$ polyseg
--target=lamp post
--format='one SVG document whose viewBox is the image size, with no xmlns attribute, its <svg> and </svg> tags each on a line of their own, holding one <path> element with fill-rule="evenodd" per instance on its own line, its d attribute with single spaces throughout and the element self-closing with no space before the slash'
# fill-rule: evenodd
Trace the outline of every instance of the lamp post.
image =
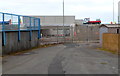
<svg viewBox="0 0 120 76">
<path fill-rule="evenodd" d="M 118 3 L 118 24 L 120 24 L 120 0 Z"/>
<path fill-rule="evenodd" d="M 113 1 L 113 24 L 114 22 L 114 0 Z"/>
<path fill-rule="evenodd" d="M 58 23 L 57 25 L 57 43 L 59 43 L 58 40 L 58 29 L 59 31 L 58 27 Z"/>
<path fill-rule="evenodd" d="M 63 39 L 65 43 L 65 31 L 64 20 L 64 0 L 63 1 Z"/>
</svg>

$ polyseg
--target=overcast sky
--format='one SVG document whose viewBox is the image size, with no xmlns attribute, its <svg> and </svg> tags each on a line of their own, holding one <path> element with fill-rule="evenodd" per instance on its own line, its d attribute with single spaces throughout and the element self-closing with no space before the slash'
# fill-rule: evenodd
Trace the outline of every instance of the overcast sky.
<svg viewBox="0 0 120 76">
<path fill-rule="evenodd" d="M 113 0 L 65 0 L 65 15 L 75 15 L 76 17 L 76 19 L 81 19 L 88 18 L 88 17 L 92 19 L 90 20 L 95 20 L 99 18 L 101 19 L 103 23 L 110 23 L 113 19 L 112 20 L 113 16 Z M 62 9 L 62 4 L 63 0 L 0 0 L 0 12 L 15 13 L 15 14 L 28 15 L 62 15 L 63 13 Z M 118 3 L 120 0 L 114 0 L 115 4 L 115 20 L 117 23 L 118 11 Z"/>
</svg>

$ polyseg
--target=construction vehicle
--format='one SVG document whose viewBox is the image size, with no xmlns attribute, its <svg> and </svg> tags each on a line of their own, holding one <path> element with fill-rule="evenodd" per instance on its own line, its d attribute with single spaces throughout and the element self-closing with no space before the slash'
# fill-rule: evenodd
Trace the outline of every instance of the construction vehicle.
<svg viewBox="0 0 120 76">
<path fill-rule="evenodd" d="M 90 18 L 85 18 L 83 24 L 101 24 L 101 20 L 100 19 L 96 19 L 96 21 L 90 21 Z"/>
</svg>

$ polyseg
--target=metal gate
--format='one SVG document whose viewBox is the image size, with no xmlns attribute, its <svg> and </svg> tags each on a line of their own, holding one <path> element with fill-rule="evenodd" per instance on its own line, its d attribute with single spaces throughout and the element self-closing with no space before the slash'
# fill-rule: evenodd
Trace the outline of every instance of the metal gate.
<svg viewBox="0 0 120 76">
<path fill-rule="evenodd" d="M 101 25 L 95 24 L 84 24 L 82 25 L 76 25 L 74 29 L 74 41 L 85 42 L 99 42 L 99 26 Z"/>
</svg>

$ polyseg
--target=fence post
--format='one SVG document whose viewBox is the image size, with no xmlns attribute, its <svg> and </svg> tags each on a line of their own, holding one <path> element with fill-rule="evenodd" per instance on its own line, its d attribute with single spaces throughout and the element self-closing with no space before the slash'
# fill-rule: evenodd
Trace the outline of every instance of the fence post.
<svg viewBox="0 0 120 76">
<path fill-rule="evenodd" d="M 29 17 L 30 19 L 30 25 L 29 29 L 30 27 L 29 31 L 30 30 L 29 34 L 30 38 L 30 42 L 32 39 L 32 32 L 31 21 L 31 17 Z"/>
<path fill-rule="evenodd" d="M 4 23 L 5 14 L 3 13 L 2 17 L 3 19 L 2 25 L 3 37 L 2 35 L 3 43 L 2 41 L 4 47 L 6 44 L 6 36 Z"/>
<path fill-rule="evenodd" d="M 38 19 L 38 39 L 42 38 L 41 37 L 40 30 L 41 29 L 40 24 L 40 19 Z"/>
<path fill-rule="evenodd" d="M 34 31 L 36 27 L 35 26 L 35 21 L 36 19 L 33 20 L 34 24 Z"/>
<path fill-rule="evenodd" d="M 20 34 L 20 16 L 18 16 L 18 41 L 22 40 L 19 38 L 21 37 Z"/>
</svg>

